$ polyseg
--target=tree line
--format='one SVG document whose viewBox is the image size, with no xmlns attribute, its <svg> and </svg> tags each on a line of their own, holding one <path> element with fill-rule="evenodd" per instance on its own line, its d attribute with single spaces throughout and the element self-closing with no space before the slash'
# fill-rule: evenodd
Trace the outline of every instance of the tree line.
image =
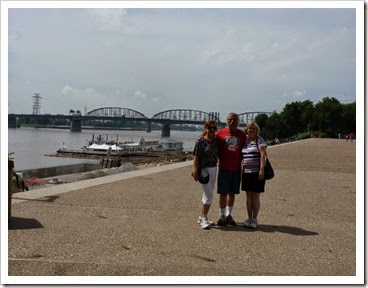
<svg viewBox="0 0 368 288">
<path fill-rule="evenodd" d="M 340 103 L 336 98 L 325 97 L 321 101 L 314 105 L 312 101 L 308 100 L 292 102 L 285 105 L 282 111 L 279 113 L 274 112 L 269 116 L 265 114 L 260 114 L 255 117 L 255 120 L 260 127 L 262 136 L 266 139 L 270 140 L 276 138 L 281 139 L 291 137 L 295 137 L 300 139 L 312 136 L 324 138 L 324 137 L 337 138 L 339 134 L 344 135 L 356 132 L 356 102 L 345 104 Z"/>
</svg>

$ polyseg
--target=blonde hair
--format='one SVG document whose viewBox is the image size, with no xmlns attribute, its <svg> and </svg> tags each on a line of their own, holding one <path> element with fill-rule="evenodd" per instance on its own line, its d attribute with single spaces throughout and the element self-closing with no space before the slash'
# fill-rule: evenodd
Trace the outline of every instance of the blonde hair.
<svg viewBox="0 0 368 288">
<path fill-rule="evenodd" d="M 254 126 L 256 129 L 256 135 L 259 136 L 260 134 L 260 129 L 258 125 L 255 121 L 251 121 L 249 122 L 248 122 L 244 129 L 245 134 L 248 135 L 248 131 L 250 127 Z"/>
</svg>

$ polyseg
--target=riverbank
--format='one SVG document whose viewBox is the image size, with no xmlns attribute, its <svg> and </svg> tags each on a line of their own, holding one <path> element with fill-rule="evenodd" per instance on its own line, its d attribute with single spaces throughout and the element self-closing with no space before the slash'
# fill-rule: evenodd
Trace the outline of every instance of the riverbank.
<svg viewBox="0 0 368 288">
<path fill-rule="evenodd" d="M 99 161 L 101 165 L 101 169 L 77 173 L 63 174 L 53 173 L 56 174 L 49 177 L 38 177 L 38 175 L 32 175 L 32 171 L 23 171 L 24 178 L 29 190 L 34 190 L 46 187 L 49 187 L 65 183 L 69 183 L 101 177 L 138 170 L 161 166 L 180 162 L 193 161 L 193 155 L 188 152 L 171 152 L 169 153 L 160 153 L 144 155 L 142 154 L 133 154 L 127 157 L 121 158 L 123 157 L 113 156 L 109 157 L 109 163 L 119 163 L 116 167 L 105 168 L 103 161 L 107 161 L 106 155 L 93 155 L 62 153 L 51 154 L 45 156 L 52 157 L 56 157 L 95 160 Z M 21 192 L 21 189 L 13 187 L 13 193 Z M 58 167 L 51 167 L 52 170 L 57 170 Z M 73 166 L 80 166 L 83 164 L 77 164 Z M 66 169 L 58 169 L 61 171 Z"/>
</svg>

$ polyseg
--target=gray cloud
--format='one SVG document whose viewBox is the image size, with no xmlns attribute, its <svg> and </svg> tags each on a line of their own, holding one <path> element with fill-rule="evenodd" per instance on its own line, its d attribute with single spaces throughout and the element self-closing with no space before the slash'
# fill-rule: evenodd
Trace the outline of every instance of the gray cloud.
<svg viewBox="0 0 368 288">
<path fill-rule="evenodd" d="M 123 32 L 124 26 L 124 17 L 127 13 L 127 9 L 119 9 L 117 8 L 113 9 L 114 8 L 107 9 L 99 8 L 101 9 L 87 9 L 88 13 L 95 22 L 99 29 L 103 31 L 115 31 L 119 32 L 119 31 Z"/>
<path fill-rule="evenodd" d="M 288 102 L 309 99 L 316 102 L 326 96 L 335 97 L 344 102 L 355 101 L 355 68 L 356 62 L 355 48 L 356 33 L 354 9 L 116 9 L 34 9 L 11 9 L 9 14 L 9 100 L 13 103 L 10 108 L 15 112 L 32 112 L 32 94 L 37 90 L 43 96 L 41 113 L 63 113 L 73 107 L 83 110 L 84 105 L 93 109 L 107 105 L 125 107 L 140 111 L 147 115 L 174 108 L 189 108 L 207 111 L 219 111 L 223 115 L 231 111 L 243 112 L 255 110 L 278 111 Z"/>
</svg>

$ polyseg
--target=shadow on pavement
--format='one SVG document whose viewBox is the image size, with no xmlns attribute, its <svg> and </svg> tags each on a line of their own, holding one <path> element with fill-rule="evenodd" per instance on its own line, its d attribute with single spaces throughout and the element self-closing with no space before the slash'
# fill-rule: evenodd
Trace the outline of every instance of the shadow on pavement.
<svg viewBox="0 0 368 288">
<path fill-rule="evenodd" d="M 11 230 L 31 229 L 36 229 L 43 228 L 43 225 L 35 219 L 24 218 L 14 217 L 10 217 L 10 218 L 8 221 L 8 229 Z"/>
<path fill-rule="evenodd" d="M 265 225 L 262 224 L 263 225 L 259 225 L 257 230 L 260 231 L 270 233 L 278 232 L 282 233 L 286 233 L 299 236 L 314 236 L 319 234 L 317 233 L 312 231 L 308 231 L 300 228 L 288 226 Z"/>
<path fill-rule="evenodd" d="M 257 229 L 253 229 L 245 227 L 241 224 L 237 224 L 236 226 L 214 226 L 210 228 L 213 229 L 217 229 L 227 231 L 251 232 L 255 232 L 257 231 L 269 233 L 274 233 L 276 232 L 285 233 L 298 236 L 312 236 L 319 235 L 317 232 L 309 231 L 300 228 L 288 226 L 265 225 L 263 224 L 259 225 Z"/>
<path fill-rule="evenodd" d="M 22 198 L 14 196 L 11 198 L 18 200 L 34 201 L 43 202 L 53 202 L 58 198 L 61 196 L 45 196 L 44 198 L 40 199 L 34 199 Z"/>
</svg>

